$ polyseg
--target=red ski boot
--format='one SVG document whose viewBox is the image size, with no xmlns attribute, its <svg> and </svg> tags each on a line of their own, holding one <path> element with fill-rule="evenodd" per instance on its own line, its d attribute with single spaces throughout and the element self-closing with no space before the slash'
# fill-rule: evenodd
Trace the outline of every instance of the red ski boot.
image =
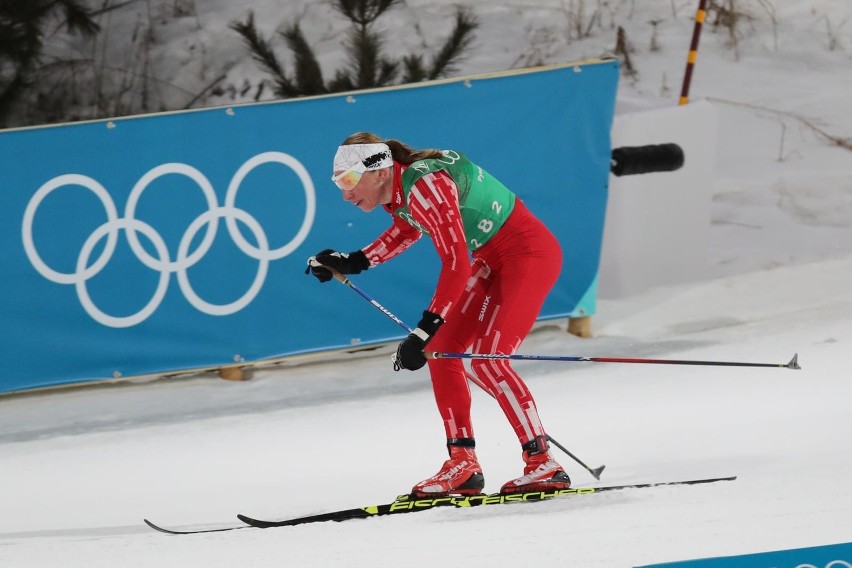
<svg viewBox="0 0 852 568">
<path fill-rule="evenodd" d="M 440 471 L 433 476 L 415 485 L 410 495 L 417 498 L 436 497 L 442 497 L 450 495 L 477 495 L 481 493 L 484 486 L 484 477 L 480 466 L 477 460 L 473 446 L 463 446 L 450 443 L 447 447 L 451 458 L 445 461 Z"/>
<path fill-rule="evenodd" d="M 543 435 L 523 445 L 523 458 L 525 462 L 524 476 L 507 482 L 501 489 L 501 494 L 507 494 L 531 491 L 550 491 L 570 488 L 570 478 L 560 465 L 553 459 L 548 450 L 547 438 Z"/>
</svg>

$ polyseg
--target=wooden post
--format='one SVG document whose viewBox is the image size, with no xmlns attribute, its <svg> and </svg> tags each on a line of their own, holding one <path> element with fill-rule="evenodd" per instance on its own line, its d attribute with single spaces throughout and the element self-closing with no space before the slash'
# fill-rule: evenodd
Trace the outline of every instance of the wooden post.
<svg viewBox="0 0 852 568">
<path fill-rule="evenodd" d="M 684 105 L 688 103 L 688 96 L 694 65 L 697 59 L 697 53 L 702 26 L 706 16 L 706 0 L 700 0 L 695 19 L 695 24 L 692 37 L 684 79 L 679 102 L 679 105 Z"/>
<path fill-rule="evenodd" d="M 583 316 L 581 317 L 569 318 L 568 325 L 568 332 L 573 335 L 583 338 L 588 338 L 592 337 L 591 318 L 588 316 Z"/>
<path fill-rule="evenodd" d="M 245 380 L 245 376 L 241 367 L 237 366 L 230 366 L 228 367 L 223 367 L 219 368 L 218 373 L 220 378 L 231 381 L 240 381 Z"/>
</svg>

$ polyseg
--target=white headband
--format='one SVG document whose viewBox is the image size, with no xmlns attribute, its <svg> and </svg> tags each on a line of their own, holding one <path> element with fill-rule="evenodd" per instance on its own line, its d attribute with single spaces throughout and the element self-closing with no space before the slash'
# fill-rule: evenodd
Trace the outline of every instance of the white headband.
<svg viewBox="0 0 852 568">
<path fill-rule="evenodd" d="M 339 146 L 334 158 L 333 167 L 333 172 L 349 170 L 357 164 L 371 158 L 366 164 L 367 170 L 373 170 L 385 168 L 393 166 L 393 162 L 390 149 L 387 144 L 381 143 L 374 143 L 370 144 L 355 144 Z"/>
</svg>

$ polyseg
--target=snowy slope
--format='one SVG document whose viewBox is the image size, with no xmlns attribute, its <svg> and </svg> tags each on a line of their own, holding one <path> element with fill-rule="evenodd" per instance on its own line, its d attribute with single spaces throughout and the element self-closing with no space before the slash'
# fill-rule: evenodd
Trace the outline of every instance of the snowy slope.
<svg viewBox="0 0 852 568">
<path fill-rule="evenodd" d="M 385 502 L 435 470 L 444 458 L 443 434 L 425 373 L 393 373 L 385 350 L 346 361 L 259 370 L 249 383 L 230 383 L 198 377 L 0 399 L 0 565 L 13 567 L 186 566 L 480 566 L 557 565 L 616 567 L 852 541 L 851 384 L 846 373 L 852 317 L 852 152 L 825 141 L 803 119 L 836 137 L 852 137 L 851 7 L 845 0 L 776 3 L 778 46 L 774 44 L 773 26 L 756 2 L 745 2 L 757 19 L 746 26 L 737 57 L 721 35 L 705 29 L 691 97 L 712 99 L 720 110 L 718 165 L 714 197 L 710 281 L 652 290 L 638 297 L 601 302 L 592 341 L 573 338 L 556 325 L 544 325 L 522 345 L 523 353 L 645 357 L 785 363 L 798 351 L 803 370 L 533 362 L 516 365 L 533 390 L 550 434 L 591 466 L 607 464 L 601 485 L 737 474 L 736 483 L 620 492 L 532 505 L 466 510 L 437 510 L 416 515 L 262 531 L 252 529 L 186 537 L 166 537 L 142 525 L 143 516 L 168 525 L 236 525 L 235 512 L 282 518 Z M 499 70 L 518 63 L 520 53 L 552 62 L 598 55 L 613 45 L 611 31 L 582 41 L 567 38 L 568 10 L 575 2 L 466 2 L 482 14 L 481 51 L 466 63 L 465 72 Z M 695 2 L 646 1 L 607 3 L 628 31 L 639 76 L 621 84 L 619 108 L 632 110 L 672 104 L 677 98 Z M 475 391 L 474 406 L 479 455 L 490 491 L 518 473 L 522 464 L 511 430 L 490 397 Z M 246 7 L 212 0 L 195 3 L 198 37 L 165 26 L 163 36 L 174 35 L 174 46 L 203 39 L 209 61 L 230 61 L 229 82 L 258 74 L 219 33 Z M 391 31 L 414 45 L 447 6 L 407 1 Z M 324 19 L 322 3 L 289 2 L 331 47 L 340 33 Z M 254 2 L 259 20 L 273 26 L 285 18 L 281 2 Z M 564 455 L 558 456 L 578 486 L 596 481 Z M 657 19 L 659 51 L 650 51 L 651 19 Z M 828 26 L 835 30 L 837 44 L 832 51 Z"/>
<path fill-rule="evenodd" d="M 567 338 L 562 330 L 546 328 L 531 336 L 524 351 L 784 362 L 799 349 L 803 371 L 672 367 L 530 363 L 519 365 L 535 392 L 552 435 L 593 466 L 606 463 L 603 482 L 620 483 L 737 474 L 740 480 L 730 484 L 624 492 L 534 505 L 467 511 L 438 510 L 413 516 L 262 531 L 245 531 L 188 537 L 166 537 L 141 526 L 143 516 L 174 527 L 187 524 L 232 525 L 235 513 L 287 517 L 383 502 L 433 470 L 443 458 L 438 422 L 424 374 L 393 374 L 384 355 L 347 365 L 320 365 L 260 372 L 250 384 L 233 384 L 203 379 L 88 391 L 81 397 L 28 397 L 4 402 L 4 418 L 67 412 L 71 402 L 84 431 L 65 436 L 52 433 L 4 441 L 0 556 L 5 566 L 139 566 L 267 566 L 283 562 L 313 566 L 421 566 L 444 562 L 452 565 L 509 566 L 546 560 L 556 565 L 618 566 L 848 541 L 852 493 L 849 487 L 850 384 L 844 372 L 846 346 L 852 339 L 852 303 L 843 283 L 852 278 L 852 259 L 743 275 L 677 291 L 651 309 L 605 326 L 593 343 Z M 509 430 L 490 398 L 475 393 L 480 458 L 491 489 L 518 472 L 521 461 Z M 595 481 L 563 456 L 577 485 Z M 183 403 L 165 422 L 145 418 L 175 403 Z M 720 316 L 732 300 L 753 305 L 739 310 L 736 318 Z M 204 416 L 203 405 L 220 400 L 221 416 Z M 138 393 L 145 406 L 126 410 Z M 346 392 L 319 386 L 344 382 Z M 379 435 L 391 426 L 392 440 Z M 813 287 L 814 272 L 824 284 Z"/>
</svg>

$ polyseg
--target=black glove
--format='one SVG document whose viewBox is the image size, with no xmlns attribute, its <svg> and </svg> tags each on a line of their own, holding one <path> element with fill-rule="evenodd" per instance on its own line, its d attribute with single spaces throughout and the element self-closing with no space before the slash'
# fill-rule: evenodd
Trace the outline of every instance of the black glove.
<svg viewBox="0 0 852 568">
<path fill-rule="evenodd" d="M 423 311 L 423 317 L 418 324 L 417 328 L 412 331 L 407 338 L 400 343 L 394 358 L 394 369 L 398 371 L 403 368 L 409 370 L 418 370 L 426 364 L 427 360 L 423 352 L 426 345 L 444 322 L 443 318 L 428 311 Z"/>
<path fill-rule="evenodd" d="M 312 273 L 320 282 L 327 282 L 333 278 L 332 272 L 325 267 L 330 267 L 342 274 L 357 274 L 369 268 L 370 264 L 365 254 L 360 250 L 348 254 L 335 251 L 332 249 L 325 249 L 308 259 L 308 265 L 304 274 Z"/>
</svg>

